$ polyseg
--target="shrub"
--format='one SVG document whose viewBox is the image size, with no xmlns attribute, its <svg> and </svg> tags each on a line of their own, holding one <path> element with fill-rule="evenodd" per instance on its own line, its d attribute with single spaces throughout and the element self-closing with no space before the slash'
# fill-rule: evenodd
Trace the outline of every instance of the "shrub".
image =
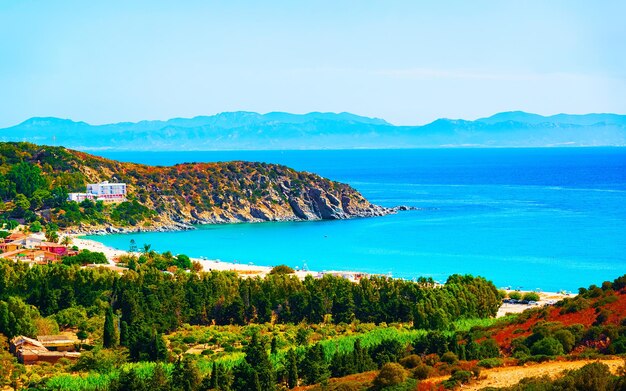
<svg viewBox="0 0 626 391">
<path fill-rule="evenodd" d="M 424 356 L 424 363 L 430 366 L 433 366 L 439 362 L 440 360 L 439 356 L 435 353 Z"/>
<path fill-rule="evenodd" d="M 468 383 L 472 376 L 472 372 L 469 371 L 459 370 L 452 374 L 451 379 L 454 380 L 458 381 L 460 383 Z"/>
<path fill-rule="evenodd" d="M 295 273 L 294 269 L 286 265 L 279 265 L 272 268 L 269 274 L 291 274 Z"/>
<path fill-rule="evenodd" d="M 623 337 L 623 336 L 613 341 L 609 347 L 609 352 L 613 354 L 621 354 L 626 353 L 626 337 Z"/>
<path fill-rule="evenodd" d="M 406 373 L 403 367 L 396 363 L 386 363 L 382 368 L 378 374 L 373 381 L 374 386 L 381 388 L 397 385 L 403 383 L 406 379 Z"/>
<path fill-rule="evenodd" d="M 600 299 L 593 304 L 594 309 L 595 308 L 602 307 L 615 302 L 619 300 L 618 296 L 613 295 L 609 295 Z"/>
<path fill-rule="evenodd" d="M 555 338 L 551 337 L 546 337 L 542 339 L 533 343 L 530 350 L 533 355 L 540 355 L 553 356 L 560 355 L 564 353 L 563 347 L 559 341 Z"/>
<path fill-rule="evenodd" d="M 495 340 L 491 338 L 487 338 L 482 342 L 480 344 L 480 353 L 483 358 L 498 357 L 500 356 L 499 346 Z"/>
<path fill-rule="evenodd" d="M 499 358 L 489 358 L 481 360 L 476 364 L 479 366 L 485 368 L 490 368 L 499 367 L 503 365 L 503 360 Z"/>
<path fill-rule="evenodd" d="M 558 331 L 554 334 L 554 338 L 558 340 L 561 344 L 565 353 L 569 353 L 573 348 L 575 344 L 575 338 L 571 331 L 563 329 Z"/>
<path fill-rule="evenodd" d="M 423 380 L 429 378 L 432 373 L 434 368 L 428 365 L 422 364 L 421 364 L 414 368 L 412 375 L 414 379 Z"/>
<path fill-rule="evenodd" d="M 534 292 L 526 292 L 523 296 L 523 300 L 532 301 L 539 301 L 540 299 L 540 295 Z"/>
<path fill-rule="evenodd" d="M 609 387 L 611 384 L 612 376 L 608 366 L 606 364 L 595 362 L 584 366 L 578 370 L 570 372 L 559 382 L 568 389 L 583 390 L 604 390 L 613 389 Z"/>
<path fill-rule="evenodd" d="M 346 382 L 341 382 L 331 383 L 327 385 L 319 385 L 310 389 L 310 391 L 359 391 L 363 389 L 362 384 L 359 382 L 354 381 Z"/>
<path fill-rule="evenodd" d="M 561 314 L 565 314 L 578 312 L 585 309 L 589 307 L 589 301 L 580 296 L 575 297 L 577 298 L 564 300 L 561 305 L 562 305 Z"/>
<path fill-rule="evenodd" d="M 415 368 L 422 363 L 421 359 L 418 355 L 412 354 L 400 360 L 399 363 L 403 366 L 408 369 L 412 369 Z"/>
<path fill-rule="evenodd" d="M 66 256 L 62 258 L 62 263 L 66 265 L 73 265 L 100 264 L 104 264 L 108 263 L 105 255 L 101 252 L 92 252 L 86 249 L 85 249 L 76 255 L 72 256 Z"/>
<path fill-rule="evenodd" d="M 448 389 L 452 390 L 457 388 L 459 386 L 459 382 L 451 378 L 449 379 L 444 381 L 440 384 L 445 388 L 443 389 Z"/>
<path fill-rule="evenodd" d="M 508 295 L 510 299 L 519 300 L 521 300 L 522 296 L 522 294 L 518 291 L 509 292 L 509 294 Z"/>
<path fill-rule="evenodd" d="M 441 357 L 441 361 L 450 364 L 454 364 L 458 363 L 459 359 L 458 359 L 457 355 L 452 352 L 445 352 Z"/>
<path fill-rule="evenodd" d="M 603 324 L 609 319 L 611 312 L 605 309 L 601 309 L 603 310 L 600 310 L 596 317 L 596 319 L 593 325 L 598 326 Z"/>
</svg>

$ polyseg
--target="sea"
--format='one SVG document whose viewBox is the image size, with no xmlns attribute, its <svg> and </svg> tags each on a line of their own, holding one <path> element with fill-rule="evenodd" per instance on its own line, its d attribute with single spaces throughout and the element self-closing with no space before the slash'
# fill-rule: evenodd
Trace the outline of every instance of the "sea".
<svg viewBox="0 0 626 391">
<path fill-rule="evenodd" d="M 247 223 L 198 226 L 196 230 L 181 232 L 117 234 L 87 237 L 126 251 L 132 238 L 139 246 L 150 244 L 152 249 L 239 263 L 271 266 L 281 264 L 316 271 L 343 270 L 367 272 L 408 279 L 428 276 L 442 283 L 452 274 L 468 274 L 485 277 L 498 286 L 525 290 L 572 291 L 626 274 L 626 148 L 564 148 L 494 149 L 451 149 L 251 151 L 133 152 L 97 152 L 101 156 L 122 161 L 158 165 L 170 165 L 186 162 L 216 162 L 238 160 L 278 163 L 350 184 L 375 204 L 391 207 L 401 205 L 413 206 L 418 209 L 381 217 L 330 221 Z"/>
</svg>

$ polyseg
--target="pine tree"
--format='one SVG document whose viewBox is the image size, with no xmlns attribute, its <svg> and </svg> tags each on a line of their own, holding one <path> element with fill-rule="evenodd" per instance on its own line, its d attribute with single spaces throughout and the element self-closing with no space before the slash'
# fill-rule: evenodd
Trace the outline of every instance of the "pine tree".
<svg viewBox="0 0 626 391">
<path fill-rule="evenodd" d="M 238 391 L 248 391 L 252 390 L 267 391 L 271 391 L 275 390 L 275 373 L 265 346 L 260 340 L 257 330 L 252 335 L 251 340 L 245 350 L 246 355 L 245 360 L 234 369 L 235 382 L 233 384 L 233 388 Z"/>
<path fill-rule="evenodd" d="M 114 318 L 113 312 L 111 307 L 109 306 L 106 311 L 105 315 L 105 319 L 103 333 L 103 346 L 106 348 L 114 348 L 117 344 L 117 338 L 115 329 Z"/>
<path fill-rule="evenodd" d="M 326 361 L 322 345 L 318 343 L 307 350 L 305 357 L 302 363 L 301 369 L 302 376 L 306 382 L 306 384 L 313 384 L 325 381 L 330 377 L 330 372 L 328 363 Z"/>
<path fill-rule="evenodd" d="M 255 373 L 258 377 L 259 384 L 261 385 L 263 391 L 275 390 L 275 384 L 274 382 L 275 376 L 273 368 L 268 356 L 265 345 L 260 341 L 260 337 L 258 331 L 253 333 L 250 344 L 246 347 L 246 354 L 245 361 L 253 368 Z"/>
</svg>

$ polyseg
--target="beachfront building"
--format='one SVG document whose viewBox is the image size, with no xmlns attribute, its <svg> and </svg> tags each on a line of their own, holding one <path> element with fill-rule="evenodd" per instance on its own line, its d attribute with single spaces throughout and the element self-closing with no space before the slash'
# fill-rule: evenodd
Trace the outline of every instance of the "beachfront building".
<svg viewBox="0 0 626 391">
<path fill-rule="evenodd" d="M 46 264 L 60 261 L 63 256 L 76 254 L 76 251 L 72 250 L 66 246 L 57 243 L 47 242 L 36 235 L 27 236 L 21 233 L 17 234 L 12 234 L 4 240 L 0 239 L 0 259 L 5 259 L 15 261 L 20 261 L 32 264 Z M 19 238 L 15 240 L 9 240 L 9 238 Z"/>
<path fill-rule="evenodd" d="M 87 199 L 94 201 L 113 202 L 121 202 L 126 201 L 127 187 L 126 183 L 110 183 L 106 181 L 94 184 L 87 184 L 87 193 L 68 193 L 68 200 L 71 201 L 81 202 Z"/>
</svg>

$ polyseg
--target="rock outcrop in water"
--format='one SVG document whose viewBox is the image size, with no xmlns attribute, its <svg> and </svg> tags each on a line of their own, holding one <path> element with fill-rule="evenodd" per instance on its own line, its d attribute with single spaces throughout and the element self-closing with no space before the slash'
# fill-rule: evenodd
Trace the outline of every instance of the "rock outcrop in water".
<svg viewBox="0 0 626 391">
<path fill-rule="evenodd" d="M 378 216 L 396 212 L 396 210 L 373 205 L 349 185 L 329 180 L 311 173 L 297 171 L 281 165 L 238 161 L 223 163 L 189 163 L 163 167 L 120 162 L 60 147 L 39 146 L 27 143 L 0 143 L 0 150 L 3 160 L 0 166 L 0 185 L 8 182 L 2 178 L 2 173 L 12 172 L 13 167 L 26 165 L 34 170 L 40 178 L 41 194 L 54 192 L 61 188 L 71 192 L 84 191 L 85 185 L 106 180 L 127 183 L 129 202 L 97 208 L 87 204 L 79 208 L 57 200 L 54 207 L 46 209 L 46 199 L 40 209 L 32 208 L 32 212 L 64 227 L 90 231 L 116 227 L 126 227 L 134 230 L 151 229 L 183 229 L 192 224 L 333 219 Z M 11 203 L 18 193 L 7 187 L 4 201 Z"/>
</svg>

